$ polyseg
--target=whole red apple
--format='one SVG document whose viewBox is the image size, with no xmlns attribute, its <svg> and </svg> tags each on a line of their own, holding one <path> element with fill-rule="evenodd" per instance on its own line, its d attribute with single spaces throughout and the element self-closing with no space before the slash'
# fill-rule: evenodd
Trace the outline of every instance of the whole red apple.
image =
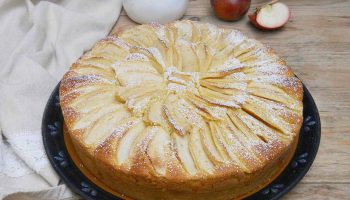
<svg viewBox="0 0 350 200">
<path fill-rule="evenodd" d="M 250 0 L 211 0 L 211 4 L 213 8 L 215 15 L 220 19 L 227 21 L 234 21 L 240 19 L 248 10 L 250 6 Z"/>
</svg>

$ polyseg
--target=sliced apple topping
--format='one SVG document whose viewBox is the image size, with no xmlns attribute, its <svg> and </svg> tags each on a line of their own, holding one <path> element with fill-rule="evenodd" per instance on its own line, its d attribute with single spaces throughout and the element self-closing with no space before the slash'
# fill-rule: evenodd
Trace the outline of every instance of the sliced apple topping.
<svg viewBox="0 0 350 200">
<path fill-rule="evenodd" d="M 155 27 L 155 33 L 157 36 L 159 40 L 160 41 L 167 47 L 169 47 L 171 44 L 171 40 L 169 30 L 165 27 L 167 26 L 161 25 L 157 26 L 159 27 Z"/>
<path fill-rule="evenodd" d="M 240 107 L 239 104 L 240 102 L 235 101 L 235 97 L 232 95 L 226 95 L 222 93 L 203 87 L 199 87 L 199 92 L 202 98 L 211 103 L 221 106 L 225 106 L 234 108 L 238 108 Z"/>
<path fill-rule="evenodd" d="M 176 22 L 175 21 L 174 26 L 177 30 L 177 37 L 180 38 L 186 39 L 187 41 L 191 41 L 192 37 L 192 33 L 193 27 L 191 22 L 189 21 L 188 21 L 184 23 L 180 22 Z"/>
<path fill-rule="evenodd" d="M 71 112 L 69 130 L 79 131 L 85 145 L 92 149 L 106 145 L 112 145 L 115 156 L 114 164 L 137 173 L 151 174 L 162 177 L 171 177 L 211 174 L 225 170 L 230 165 L 245 173 L 250 173 L 270 158 L 262 156 L 261 152 L 271 150 L 270 143 L 274 143 L 273 150 L 277 152 L 281 145 L 289 145 L 292 137 L 296 134 L 302 119 L 302 85 L 285 62 L 270 49 L 257 41 L 246 37 L 239 31 L 222 29 L 212 25 L 186 21 L 163 25 L 143 25 L 102 40 L 76 62 L 65 76 L 61 84 L 61 105 L 66 116 Z M 272 28 L 286 20 L 288 10 L 280 3 L 270 3 L 271 5 L 261 8 L 257 14 L 256 23 Z"/>
<path fill-rule="evenodd" d="M 164 72 L 165 68 L 166 68 L 164 59 L 163 58 L 161 53 L 157 49 L 153 47 L 149 48 L 145 48 L 137 46 L 133 46 L 130 50 L 130 53 L 134 53 L 142 54 L 148 58 L 148 60 L 151 64 L 160 74 Z"/>
<path fill-rule="evenodd" d="M 215 104 L 210 103 L 204 99 L 200 96 L 194 94 L 188 93 L 186 95 L 185 93 L 185 98 L 190 102 L 198 109 L 199 113 L 199 114 L 203 115 L 203 117 L 213 120 L 215 120 L 222 119 L 226 114 L 227 109 L 224 107 L 215 105 Z"/>
<path fill-rule="evenodd" d="M 155 101 L 150 104 L 150 105 L 146 115 L 144 116 L 144 120 L 147 122 L 151 123 L 155 125 L 159 125 L 163 124 L 164 120 L 164 115 L 162 107 L 163 103 L 164 102 L 156 101 Z"/>
<path fill-rule="evenodd" d="M 117 103 L 113 102 L 113 104 L 111 101 L 111 103 L 97 108 L 87 113 L 82 117 L 74 123 L 74 129 L 80 129 L 88 127 L 100 118 L 107 114 L 109 114 L 125 106 L 122 104 Z"/>
<path fill-rule="evenodd" d="M 231 55 L 224 63 L 217 65 L 211 66 L 209 72 L 225 72 L 229 73 L 237 70 L 238 69 L 242 68 L 242 64 L 239 60 L 232 56 Z M 217 58 L 216 55 L 215 57 Z"/>
<path fill-rule="evenodd" d="M 146 127 L 144 123 L 140 122 L 136 124 L 131 128 L 131 129 L 126 132 L 125 136 L 120 139 L 117 151 L 116 159 L 118 164 L 123 165 L 123 164 L 128 162 L 129 156 L 132 149 L 131 150 L 132 145 L 136 139 L 138 135 L 140 135 L 143 130 L 144 132 Z"/>
<path fill-rule="evenodd" d="M 195 51 L 193 45 L 194 47 L 193 43 L 187 41 L 183 39 L 178 39 L 177 41 L 176 39 L 175 47 L 178 54 L 182 59 L 181 58 L 182 63 L 181 64 L 183 73 L 184 72 L 198 72 L 199 70 L 199 59 L 198 59 Z"/>
<path fill-rule="evenodd" d="M 75 63 L 86 65 L 93 65 L 93 66 L 101 68 L 107 70 L 112 70 L 111 64 L 112 66 L 113 61 L 106 59 L 102 57 L 95 57 L 87 56 L 83 56 Z"/>
<path fill-rule="evenodd" d="M 213 163 L 210 159 L 208 155 L 206 153 L 202 144 L 200 136 L 200 130 L 198 127 L 194 127 L 192 130 L 190 135 L 189 136 L 189 148 L 192 156 L 195 162 L 195 165 L 201 170 L 207 173 L 209 173 L 213 172 L 214 168 L 214 164 Z"/>
<path fill-rule="evenodd" d="M 262 120 L 270 126 L 278 130 L 283 134 L 287 135 L 291 135 L 293 126 L 288 125 L 288 122 L 283 119 L 283 112 L 286 112 L 286 108 L 284 105 L 268 100 L 259 97 L 251 96 L 251 97 L 247 99 L 247 103 L 243 105 L 243 109 L 244 109 L 249 113 L 255 116 L 261 120 Z"/>
<path fill-rule="evenodd" d="M 179 71 L 174 67 L 169 67 L 164 74 L 164 78 L 169 81 L 172 82 L 179 84 L 190 86 L 194 86 L 196 83 L 198 79 L 198 73 L 190 72 L 183 72 Z"/>
<path fill-rule="evenodd" d="M 239 55 L 240 56 L 243 54 L 253 50 L 254 48 L 255 50 L 256 45 L 260 43 L 253 39 L 248 39 L 246 40 L 245 40 L 234 48 L 234 56 L 239 59 Z"/>
<path fill-rule="evenodd" d="M 202 127 L 203 124 L 203 120 L 200 115 L 194 112 L 193 113 L 193 108 L 190 103 L 186 102 L 185 100 L 181 98 L 180 99 L 178 95 L 169 95 L 166 100 L 163 107 L 165 113 L 170 123 L 171 123 L 175 130 L 176 130 L 182 135 L 186 134 L 193 126 Z"/>
<path fill-rule="evenodd" d="M 119 74 L 117 77 L 122 86 L 138 85 L 143 83 L 156 82 L 160 83 L 163 81 L 163 77 L 157 74 L 149 72 L 142 72 L 136 71 L 138 72 L 128 72 Z"/>
<path fill-rule="evenodd" d="M 282 89 L 277 86 L 265 83 L 261 83 L 251 82 L 248 88 L 248 92 L 252 94 L 253 95 L 268 99 L 277 102 L 281 103 L 285 105 L 289 108 L 293 110 L 300 111 L 299 109 L 300 109 L 302 103 L 300 102 L 295 101 L 295 99 L 289 95 Z"/>
<path fill-rule="evenodd" d="M 199 128 L 200 134 L 200 140 L 202 144 L 204 150 L 206 154 L 210 160 L 214 165 L 218 166 L 224 163 L 225 161 L 219 152 L 215 145 L 215 142 L 214 142 L 208 125 L 207 124 L 200 129 Z"/>
<path fill-rule="evenodd" d="M 109 136 L 112 134 L 116 127 L 118 127 L 118 122 L 122 120 L 131 116 L 127 109 L 123 108 L 122 108 L 113 112 L 108 115 L 106 115 L 99 119 L 95 121 L 94 125 L 91 127 L 84 137 L 85 137 L 85 143 L 88 144 L 93 145 L 97 145 L 102 142 Z"/>
<path fill-rule="evenodd" d="M 151 87 L 144 88 L 143 85 L 138 85 L 130 87 L 123 87 L 118 90 L 117 94 L 117 98 L 125 102 L 128 108 L 133 111 L 133 113 L 139 116 L 146 112 L 149 107 L 149 104 L 153 101 L 162 98 L 163 95 L 165 95 L 165 90 L 162 90 L 164 86 L 155 84 Z"/>
<path fill-rule="evenodd" d="M 202 79 L 199 81 L 200 85 L 210 88 L 214 88 L 214 87 L 223 89 L 224 92 L 224 89 L 234 90 L 238 91 L 236 90 L 246 91 L 247 86 L 248 84 L 244 81 L 242 81 L 231 79 L 227 77 L 228 78 L 222 79 L 217 79 L 213 78 L 209 79 L 210 78 Z"/>
<path fill-rule="evenodd" d="M 158 73 L 156 69 L 153 68 L 152 64 L 148 61 L 142 61 L 139 60 L 131 62 L 126 61 L 118 62 L 114 63 L 112 66 L 114 69 L 115 74 L 117 77 L 121 74 L 131 72 L 137 72 L 152 73 L 156 74 Z"/>
<path fill-rule="evenodd" d="M 189 143 L 189 138 L 188 140 L 189 135 L 182 135 L 175 134 L 171 135 L 175 138 L 175 149 L 180 159 L 181 164 L 182 164 L 188 173 L 192 175 L 196 174 L 198 170 L 197 169 L 196 164 L 190 150 Z"/>
<path fill-rule="evenodd" d="M 147 150 L 147 154 L 149 157 L 151 161 L 152 165 L 157 173 L 163 176 L 166 174 L 168 162 L 169 159 L 168 156 L 170 153 L 170 137 L 169 133 L 165 131 L 162 127 L 158 126 L 154 126 L 152 127 L 152 131 L 156 132 L 155 136 L 152 139 Z"/>
<path fill-rule="evenodd" d="M 99 67 L 92 65 L 86 65 L 80 63 L 76 63 L 72 65 L 72 70 L 80 75 L 96 75 L 108 80 L 113 81 L 115 77 L 114 76 L 113 70 L 111 69 L 105 70 L 107 69 L 102 69 Z"/>
<path fill-rule="evenodd" d="M 96 57 L 102 57 L 106 59 L 114 61 L 123 59 L 124 58 L 128 55 L 128 50 L 121 47 L 112 42 L 107 40 L 108 41 L 103 41 L 95 45 L 93 49 L 91 50 L 90 54 L 92 54 Z"/>
<path fill-rule="evenodd" d="M 240 31 L 234 30 L 230 30 L 232 31 L 229 31 L 224 40 L 224 42 L 228 44 L 228 46 L 232 46 L 234 47 L 241 43 L 242 42 L 246 39 L 247 39 L 246 36 L 244 36 Z"/>
<path fill-rule="evenodd" d="M 75 98 L 75 99 L 71 101 L 70 106 L 75 109 L 77 109 L 82 113 L 87 113 L 97 108 L 100 108 L 105 105 L 110 103 L 114 103 L 115 101 L 115 95 L 117 92 L 117 88 L 115 87 L 109 87 L 103 90 L 94 90 L 86 93 L 80 96 L 80 98 Z"/>
<path fill-rule="evenodd" d="M 214 142 L 216 148 L 221 156 L 222 158 L 223 156 L 224 160 L 230 160 L 229 154 L 228 152 L 228 148 L 227 150 L 224 144 L 224 141 L 221 134 L 222 134 L 216 122 L 209 122 L 209 126 L 212 138 Z"/>
<path fill-rule="evenodd" d="M 212 59 L 212 56 L 209 54 L 207 45 L 204 43 L 195 43 L 197 44 L 193 45 L 194 50 L 198 59 L 198 67 L 201 74 L 202 74 L 208 71 L 208 68 L 210 63 Z"/>
<path fill-rule="evenodd" d="M 130 29 L 125 31 L 119 36 L 120 38 L 133 46 L 139 46 L 147 48 L 147 47 L 151 47 L 156 39 L 157 39 L 157 36 L 153 30 L 154 29 L 149 26 L 151 25 L 144 25 L 140 26 L 136 26 L 134 30 L 130 30 Z"/>
<path fill-rule="evenodd" d="M 150 172 L 150 170 L 152 170 L 152 174 L 154 169 L 151 162 L 149 155 L 148 156 L 147 151 L 151 142 L 157 134 L 157 131 L 151 126 L 147 126 L 145 130 L 139 133 L 132 143 L 130 148 L 130 152 L 128 162 L 125 166 L 130 167 L 130 170 L 138 173 L 142 173 L 146 174 Z"/>
</svg>

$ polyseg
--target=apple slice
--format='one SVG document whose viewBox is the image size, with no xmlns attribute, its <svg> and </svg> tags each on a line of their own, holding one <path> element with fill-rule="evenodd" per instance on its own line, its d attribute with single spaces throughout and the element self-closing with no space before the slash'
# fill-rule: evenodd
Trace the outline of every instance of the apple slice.
<svg viewBox="0 0 350 200">
<path fill-rule="evenodd" d="M 279 28 L 283 26 L 287 23 L 290 18 L 291 14 L 290 10 L 287 6 L 286 4 L 277 1 L 273 1 L 257 9 L 253 14 L 249 15 L 249 18 L 252 24 L 253 24 L 258 28 L 264 30 L 274 30 Z"/>
</svg>

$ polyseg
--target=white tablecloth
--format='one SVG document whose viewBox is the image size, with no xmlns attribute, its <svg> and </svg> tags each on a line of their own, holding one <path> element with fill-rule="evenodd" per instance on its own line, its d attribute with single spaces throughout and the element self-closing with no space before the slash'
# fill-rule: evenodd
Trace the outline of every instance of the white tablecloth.
<svg viewBox="0 0 350 200">
<path fill-rule="evenodd" d="M 121 9 L 121 0 L 52 0 L 46 1 L 32 0 L 0 0 L 0 131 L 0 199 L 12 200 L 51 199 L 71 199 L 76 198 L 65 185 L 59 184 L 59 178 L 51 167 L 43 148 L 41 133 L 41 123 L 44 107 L 52 90 L 70 66 L 84 51 L 90 48 L 94 43 L 107 35 L 117 20 Z"/>
</svg>

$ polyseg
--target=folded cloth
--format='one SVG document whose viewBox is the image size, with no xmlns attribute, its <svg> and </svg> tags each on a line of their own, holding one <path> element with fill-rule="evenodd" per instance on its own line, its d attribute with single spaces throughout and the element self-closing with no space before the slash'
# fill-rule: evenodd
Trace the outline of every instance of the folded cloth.
<svg viewBox="0 0 350 200">
<path fill-rule="evenodd" d="M 74 195 L 63 185 L 59 185 L 59 178 L 51 167 L 43 148 L 41 132 L 41 123 L 44 107 L 52 90 L 72 63 L 86 50 L 90 49 L 93 44 L 107 35 L 117 20 L 121 9 L 121 0 L 50 0 L 46 1 L 32 0 L 0 0 L 0 115 L 0 177 L 0 199 L 46 199 L 75 199 Z"/>
</svg>

